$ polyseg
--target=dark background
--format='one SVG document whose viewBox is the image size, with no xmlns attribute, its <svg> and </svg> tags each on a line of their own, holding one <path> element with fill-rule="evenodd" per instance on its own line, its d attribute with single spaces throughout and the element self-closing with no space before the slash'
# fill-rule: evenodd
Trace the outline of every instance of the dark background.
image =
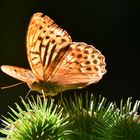
<svg viewBox="0 0 140 140">
<path fill-rule="evenodd" d="M 7 0 L 3 1 L 0 1 L 0 65 L 6 64 L 13 65 L 26 68 L 29 68 L 29 66 L 26 55 L 26 35 L 28 24 L 33 13 L 38 12 L 42 12 L 52 18 L 59 26 L 67 31 L 71 36 L 74 41 L 80 41 L 88 43 L 94 45 L 98 49 L 105 55 L 106 59 L 107 69 L 107 73 L 99 83 L 91 85 L 81 90 L 76 91 L 85 93 L 85 91 L 93 92 L 97 95 L 101 94 L 103 96 L 107 97 L 109 101 L 115 101 L 119 102 L 122 98 L 126 99 L 132 96 L 134 101 L 138 99 L 140 95 L 139 88 L 140 87 L 139 76 L 140 69 L 139 66 L 140 47 L 139 43 L 140 37 L 138 29 L 140 25 L 139 22 L 140 15 L 139 8 L 139 3 L 136 3 L 136 1 L 126 0 L 73 0 L 69 1 L 61 0 L 56 1 L 52 0 Z M 25 97 L 29 89 L 25 84 L 18 86 L 10 89 L 0 90 L 0 115 L 6 115 L 8 110 L 8 106 L 16 107 L 14 105 L 15 102 L 20 102 L 19 96 Z M 19 81 L 1 72 L 0 75 L 0 86 L 7 86 L 19 82 Z M 64 96 L 73 96 L 73 92 L 65 92 Z"/>
</svg>

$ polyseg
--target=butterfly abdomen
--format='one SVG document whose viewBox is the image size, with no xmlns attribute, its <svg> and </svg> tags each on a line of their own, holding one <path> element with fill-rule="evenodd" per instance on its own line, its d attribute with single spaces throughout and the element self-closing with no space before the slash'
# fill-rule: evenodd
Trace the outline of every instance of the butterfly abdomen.
<svg viewBox="0 0 140 140">
<path fill-rule="evenodd" d="M 31 86 L 30 88 L 34 91 L 37 91 L 41 93 L 42 95 L 42 91 L 45 95 L 46 96 L 50 96 L 48 95 L 53 96 L 54 96 L 58 94 L 60 92 L 64 91 L 63 86 L 56 84 L 57 83 L 46 82 L 40 81 L 42 82 L 37 83 L 39 82 L 34 82 Z"/>
</svg>

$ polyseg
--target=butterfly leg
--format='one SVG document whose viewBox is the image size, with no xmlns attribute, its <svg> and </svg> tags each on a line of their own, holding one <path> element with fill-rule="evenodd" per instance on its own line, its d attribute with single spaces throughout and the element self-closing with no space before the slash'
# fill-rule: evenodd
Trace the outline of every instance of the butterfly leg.
<svg viewBox="0 0 140 140">
<path fill-rule="evenodd" d="M 60 94 L 60 105 L 61 105 L 63 101 L 62 92 Z"/>
<path fill-rule="evenodd" d="M 44 90 L 41 90 L 42 94 L 42 96 L 45 102 L 46 97 L 45 99 L 45 95 Z"/>
</svg>

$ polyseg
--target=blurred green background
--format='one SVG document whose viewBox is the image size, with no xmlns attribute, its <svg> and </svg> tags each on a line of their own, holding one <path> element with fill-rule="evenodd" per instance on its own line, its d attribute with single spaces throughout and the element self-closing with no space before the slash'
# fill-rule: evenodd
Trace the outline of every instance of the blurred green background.
<svg viewBox="0 0 140 140">
<path fill-rule="evenodd" d="M 101 94 L 103 96 L 107 97 L 111 101 L 118 101 L 122 98 L 126 99 L 128 97 L 132 96 L 134 100 L 139 99 L 140 94 L 139 91 L 139 78 L 138 78 L 140 69 L 139 67 L 140 63 L 139 61 L 140 51 L 139 38 L 140 36 L 138 31 L 139 27 L 140 10 L 139 5 L 136 1 L 126 0 L 73 0 L 69 1 L 61 0 L 57 1 L 47 0 L 6 0 L 4 1 L 0 1 L 0 58 L 0 65 L 6 64 L 13 65 L 26 68 L 29 68 L 29 66 L 26 55 L 26 35 L 28 24 L 33 13 L 38 12 L 42 12 L 52 18 L 59 26 L 67 31 L 71 36 L 74 41 L 79 41 L 94 45 L 98 49 L 104 54 L 106 58 L 107 67 L 107 73 L 99 83 L 91 85 L 81 90 L 76 91 L 79 92 L 84 93 L 87 91 L 95 93 L 97 95 Z M 19 96 L 25 97 L 29 89 L 25 84 L 10 89 L 0 90 L 0 115 L 5 115 L 8 110 L 8 105 L 13 107 L 15 102 L 20 102 Z M 19 82 L 19 81 L 1 72 L 0 73 L 0 86 L 7 86 Z M 72 92 L 66 91 L 62 96 L 73 96 Z"/>
</svg>

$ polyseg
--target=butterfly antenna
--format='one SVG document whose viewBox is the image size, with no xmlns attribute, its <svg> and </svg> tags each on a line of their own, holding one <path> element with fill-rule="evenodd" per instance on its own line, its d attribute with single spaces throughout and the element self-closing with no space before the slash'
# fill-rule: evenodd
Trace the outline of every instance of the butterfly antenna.
<svg viewBox="0 0 140 140">
<path fill-rule="evenodd" d="M 1 89 L 5 89 L 14 87 L 24 83 L 26 82 L 20 82 L 9 86 L 1 87 L 0 88 Z"/>
<path fill-rule="evenodd" d="M 28 96 L 32 90 L 30 89 L 26 95 L 25 98 L 26 100 Z"/>
</svg>

